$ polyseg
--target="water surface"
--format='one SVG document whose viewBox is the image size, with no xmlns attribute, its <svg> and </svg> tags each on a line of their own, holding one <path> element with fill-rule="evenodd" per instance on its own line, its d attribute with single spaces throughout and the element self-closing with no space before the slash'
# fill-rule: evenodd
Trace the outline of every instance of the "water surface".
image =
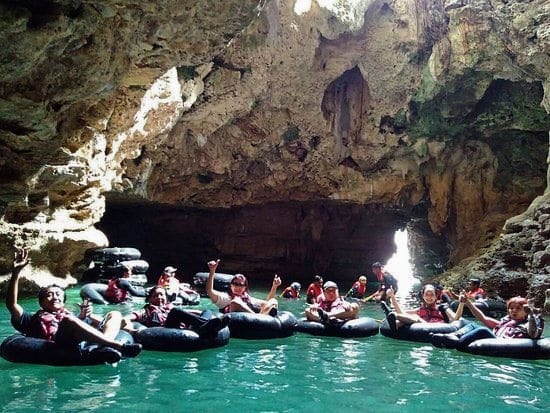
<svg viewBox="0 0 550 413">
<path fill-rule="evenodd" d="M 192 353 L 169 353 L 145 351 L 136 358 L 122 361 L 116 365 L 66 367 L 14 364 L 0 358 L 0 412 L 60 411 L 65 412 L 107 412 L 116 411 L 149 412 L 158 411 L 181 412 L 306 412 L 361 411 L 401 412 L 408 411 L 446 412 L 457 411 L 495 412 L 546 411 L 550 406 L 550 360 L 531 361 L 484 357 L 435 348 L 428 344 L 391 340 L 380 335 L 359 339 L 323 338 L 297 333 L 291 338 L 258 341 L 231 339 L 227 347 Z M 0 309 L 0 335 L 2 339 L 13 332 L 7 311 L 3 305 Z M 380 319 L 383 315 L 376 305 L 370 303 L 362 307 L 362 315 Z M 298 314 L 303 310 L 305 303 L 283 301 L 282 308 Z M 99 313 L 114 308 L 129 312 L 131 305 L 96 307 Z M 73 308 L 78 299 L 77 291 L 70 291 L 67 307 Z M 36 300 L 24 300 L 25 309 L 34 311 L 37 307 Z M 203 299 L 201 305 L 213 308 L 208 300 Z"/>
</svg>

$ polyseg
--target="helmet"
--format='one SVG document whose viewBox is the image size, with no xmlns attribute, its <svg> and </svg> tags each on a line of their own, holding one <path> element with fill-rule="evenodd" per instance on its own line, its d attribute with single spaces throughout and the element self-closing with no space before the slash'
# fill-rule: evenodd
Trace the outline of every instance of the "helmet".
<svg viewBox="0 0 550 413">
<path fill-rule="evenodd" d="M 291 283 L 290 287 L 295 290 L 296 290 L 296 291 L 301 289 L 301 287 L 300 283 L 296 282 L 292 282 L 294 283 Z"/>
</svg>

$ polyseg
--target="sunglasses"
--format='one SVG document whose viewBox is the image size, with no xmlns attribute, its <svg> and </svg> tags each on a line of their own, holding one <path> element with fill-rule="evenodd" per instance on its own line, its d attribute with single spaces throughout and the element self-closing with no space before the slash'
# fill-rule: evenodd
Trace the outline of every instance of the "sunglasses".
<svg viewBox="0 0 550 413">
<path fill-rule="evenodd" d="M 231 285 L 241 287 L 246 287 L 246 284 L 244 283 L 232 282 Z"/>
</svg>

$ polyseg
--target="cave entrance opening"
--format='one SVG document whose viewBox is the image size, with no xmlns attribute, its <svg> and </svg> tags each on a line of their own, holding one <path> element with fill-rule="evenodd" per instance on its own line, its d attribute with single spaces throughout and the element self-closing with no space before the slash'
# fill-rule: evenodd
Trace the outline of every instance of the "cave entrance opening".
<svg viewBox="0 0 550 413">
<path fill-rule="evenodd" d="M 106 213 L 96 227 L 104 232 L 113 246 L 138 248 L 149 265 L 147 276 L 152 283 L 167 265 L 175 266 L 182 281 L 190 282 L 196 272 L 207 271 L 206 263 L 211 259 L 221 258 L 220 272 L 232 274 L 243 273 L 253 281 L 261 280 L 263 286 L 276 273 L 282 276 L 284 284 L 296 280 L 307 285 L 316 274 L 340 283 L 342 290 L 347 289 L 361 275 L 366 275 L 369 281 L 376 281 L 371 269 L 373 261 L 388 263 L 388 267 L 403 280 L 401 285 L 407 285 L 410 276 L 425 277 L 428 264 L 445 262 L 448 257 L 444 242 L 433 234 L 424 216 L 420 218 L 417 210 L 413 218 L 410 212 L 376 205 L 351 204 L 327 200 L 311 202 L 284 202 L 228 208 L 206 209 L 184 208 L 157 204 L 110 202 L 107 197 Z M 398 256 L 389 260 L 396 251 L 409 259 Z"/>
<path fill-rule="evenodd" d="M 411 260 L 408 242 L 408 233 L 407 229 L 395 231 L 394 239 L 396 250 L 395 252 L 388 261 L 385 267 L 386 270 L 391 273 L 398 279 L 399 287 L 397 294 L 398 298 L 405 298 L 413 288 L 420 281 L 414 275 Z"/>
</svg>

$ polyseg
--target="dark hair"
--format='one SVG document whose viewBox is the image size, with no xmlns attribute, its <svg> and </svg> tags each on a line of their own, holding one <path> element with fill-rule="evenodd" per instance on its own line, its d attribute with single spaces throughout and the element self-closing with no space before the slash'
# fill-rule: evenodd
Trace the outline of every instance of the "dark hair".
<svg viewBox="0 0 550 413">
<path fill-rule="evenodd" d="M 165 288 L 161 286 L 157 285 L 158 286 L 154 286 L 147 290 L 146 297 L 146 302 L 149 302 L 154 293 L 157 289 L 159 289 L 166 292 Z"/>
<path fill-rule="evenodd" d="M 314 282 L 322 282 L 323 280 L 322 276 L 318 275 L 315 275 L 314 278 Z"/>
<path fill-rule="evenodd" d="M 39 302 L 43 300 L 47 296 L 49 288 L 56 288 L 60 289 L 63 293 L 63 300 L 64 304 L 66 301 L 67 295 L 66 297 L 65 289 L 60 286 L 56 284 L 51 284 L 49 285 L 41 288 L 38 292 L 38 300 Z"/>
<path fill-rule="evenodd" d="M 239 281 L 242 283 L 244 283 L 246 288 L 248 288 L 248 282 L 246 277 L 242 274 L 236 274 L 231 280 L 231 284 L 234 284 L 235 281 Z"/>
<path fill-rule="evenodd" d="M 236 274 L 231 280 L 229 287 L 228 285 L 228 290 L 229 296 L 233 298 L 234 296 L 233 291 L 232 293 L 231 285 L 236 281 L 240 281 L 240 282 L 245 284 L 244 291 L 242 295 L 244 296 L 248 296 L 249 287 L 247 278 L 242 274 Z"/>
<path fill-rule="evenodd" d="M 127 272 L 131 274 L 132 273 L 132 269 L 130 266 L 123 264 L 118 266 L 117 265 L 115 272 L 115 277 L 120 278 L 122 278 Z"/>
</svg>

